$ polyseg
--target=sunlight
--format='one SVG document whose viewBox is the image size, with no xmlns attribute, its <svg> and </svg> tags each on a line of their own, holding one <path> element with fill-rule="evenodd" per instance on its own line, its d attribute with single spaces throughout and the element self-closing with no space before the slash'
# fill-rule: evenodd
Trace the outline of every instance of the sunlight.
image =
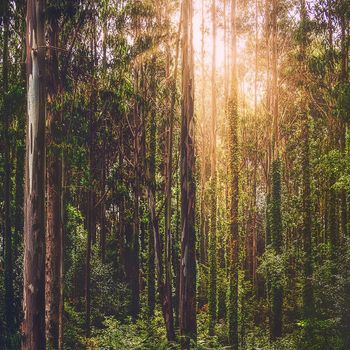
<svg viewBox="0 0 350 350">
<path fill-rule="evenodd" d="M 240 86 L 240 92 L 244 97 L 245 101 L 252 110 L 254 108 L 255 94 L 255 58 L 254 51 L 248 47 L 248 38 L 246 34 L 237 36 L 237 61 L 239 74 L 241 83 Z M 218 80 L 225 79 L 224 75 L 227 74 L 227 79 L 230 80 L 230 61 L 231 57 L 230 26 L 230 10 L 229 5 L 226 9 L 227 33 L 226 44 L 225 41 L 224 20 L 222 4 L 218 2 L 221 7 L 217 9 L 217 24 L 216 47 L 216 74 Z M 195 58 L 195 70 L 197 77 L 201 76 L 202 25 L 202 0 L 194 0 L 193 30 L 193 39 Z M 212 65 L 213 39 L 212 36 L 212 18 L 210 8 L 210 2 L 205 2 L 204 15 L 204 63 L 206 80 L 210 81 Z M 264 84 L 257 81 L 256 99 L 258 104 L 262 102 L 265 92 Z M 225 72 L 225 63 L 227 66 Z"/>
</svg>

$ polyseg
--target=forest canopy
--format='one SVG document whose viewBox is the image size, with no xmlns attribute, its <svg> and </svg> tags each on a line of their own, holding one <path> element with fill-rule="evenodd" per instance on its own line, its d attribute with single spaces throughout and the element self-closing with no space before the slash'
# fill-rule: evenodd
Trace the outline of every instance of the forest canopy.
<svg viewBox="0 0 350 350">
<path fill-rule="evenodd" d="M 349 78 L 350 0 L 1 0 L 0 11 L 0 350 L 122 349 L 350 350 L 350 83 Z"/>
</svg>

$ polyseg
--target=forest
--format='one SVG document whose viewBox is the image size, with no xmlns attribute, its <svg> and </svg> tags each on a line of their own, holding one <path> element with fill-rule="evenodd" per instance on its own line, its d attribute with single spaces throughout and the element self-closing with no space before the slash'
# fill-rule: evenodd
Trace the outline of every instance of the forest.
<svg viewBox="0 0 350 350">
<path fill-rule="evenodd" d="M 349 54 L 350 38 L 350 1 L 344 0 L 0 0 L 0 349 L 9 350 L 100 350 L 184 349 L 277 350 L 350 350 L 350 104 Z"/>
</svg>

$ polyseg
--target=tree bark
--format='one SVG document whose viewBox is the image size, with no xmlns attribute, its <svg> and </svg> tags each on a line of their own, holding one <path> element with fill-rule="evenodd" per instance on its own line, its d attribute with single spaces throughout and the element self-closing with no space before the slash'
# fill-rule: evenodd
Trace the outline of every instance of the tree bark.
<svg viewBox="0 0 350 350">
<path fill-rule="evenodd" d="M 194 143 L 194 80 L 193 57 L 193 29 L 192 25 L 193 9 L 192 0 L 184 0 L 182 6 L 183 25 L 182 48 L 182 95 L 181 142 L 181 225 L 182 232 L 181 245 L 180 276 L 179 311 L 180 334 L 183 338 L 183 348 L 190 348 L 190 338 L 195 339 L 197 331 L 196 316 L 196 253 L 195 248 L 196 244 L 195 225 L 195 166 Z"/>
<path fill-rule="evenodd" d="M 58 47 L 58 28 L 57 17 L 51 16 L 48 23 L 48 37 L 50 48 L 48 56 L 47 68 L 48 96 L 47 125 L 47 185 L 46 189 L 47 199 L 46 232 L 46 283 L 45 287 L 46 321 L 46 333 L 47 345 L 55 349 L 59 349 L 59 318 L 61 298 L 61 292 L 62 236 L 62 224 L 61 200 L 62 196 L 61 153 L 61 134 L 60 129 L 62 126 L 62 111 L 57 108 L 60 103 L 61 96 L 59 77 L 58 57 L 57 50 L 52 48 Z"/>
<path fill-rule="evenodd" d="M 26 143 L 26 158 L 24 226 L 24 297 L 23 308 L 24 316 L 22 328 L 22 350 L 45 350 L 45 344 L 45 99 L 45 49 L 44 0 L 27 0 L 27 61 L 27 99 L 28 117 Z"/>
<path fill-rule="evenodd" d="M 239 201 L 239 170 L 238 137 L 238 104 L 237 91 L 238 87 L 237 64 L 236 38 L 237 34 L 236 24 L 237 18 L 236 12 L 237 8 L 236 0 L 232 0 L 231 14 L 232 30 L 232 70 L 231 91 L 228 103 L 229 135 L 230 142 L 229 149 L 230 154 L 231 182 L 231 203 L 230 224 L 229 255 L 229 287 L 228 322 L 228 333 L 229 343 L 233 350 L 238 350 L 238 274 L 239 266 L 239 225 L 238 219 Z"/>
<path fill-rule="evenodd" d="M 309 150 L 310 146 L 309 135 L 309 121 L 307 100 L 305 101 L 305 95 L 307 92 L 302 86 L 301 91 L 305 102 L 301 105 L 302 111 L 302 139 L 303 151 L 302 155 L 303 183 L 303 239 L 304 261 L 304 274 L 303 297 L 303 306 L 304 316 L 306 319 L 312 317 L 314 312 L 314 303 L 312 277 L 313 277 L 312 260 L 312 209 L 311 190 L 310 167 L 310 159 Z M 301 60 L 301 71 L 300 71 L 302 79 L 305 75 L 305 52 L 307 43 L 306 22 L 308 20 L 305 0 L 301 0 L 301 9 L 300 13 L 301 17 L 301 31 L 302 29 L 300 46 Z M 303 86 L 305 86 L 307 82 L 302 82 Z"/>
</svg>

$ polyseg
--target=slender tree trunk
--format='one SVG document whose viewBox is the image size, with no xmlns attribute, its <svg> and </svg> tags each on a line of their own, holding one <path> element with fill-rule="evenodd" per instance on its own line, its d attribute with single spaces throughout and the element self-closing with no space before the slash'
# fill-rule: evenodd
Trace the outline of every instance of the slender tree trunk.
<svg viewBox="0 0 350 350">
<path fill-rule="evenodd" d="M 10 150 L 10 125 L 9 104 L 10 102 L 7 95 L 8 94 L 9 80 L 8 70 L 9 64 L 8 60 L 9 52 L 9 4 L 7 0 L 4 1 L 4 13 L 3 20 L 4 24 L 3 35 L 3 95 L 3 110 L 2 110 L 4 125 L 4 204 L 5 224 L 4 222 L 5 236 L 5 315 L 7 331 L 7 339 L 11 339 L 14 332 L 14 315 L 14 301 L 13 278 L 13 267 L 12 236 L 11 213 L 11 175 L 12 171 L 11 167 Z"/>
<path fill-rule="evenodd" d="M 92 31 L 90 42 L 90 50 L 91 58 L 90 56 L 91 73 L 92 77 L 91 81 L 91 85 L 89 113 L 89 166 L 91 175 L 87 198 L 88 198 L 87 217 L 87 237 L 85 283 L 85 328 L 86 336 L 90 337 L 91 315 L 91 266 L 92 246 L 96 241 L 96 210 L 95 206 L 96 200 L 96 195 L 95 190 L 96 184 L 95 180 L 96 168 L 96 133 L 95 108 L 95 96 L 96 92 L 95 87 L 96 87 L 93 75 L 95 67 L 95 44 L 94 31 Z"/>
<path fill-rule="evenodd" d="M 181 247 L 180 274 L 179 312 L 180 330 L 180 334 L 183 338 L 182 344 L 184 348 L 190 348 L 190 338 L 195 339 L 197 331 L 196 312 L 196 245 L 195 222 L 195 166 L 194 143 L 194 79 L 193 56 L 193 29 L 192 25 L 193 9 L 193 5 L 192 0 L 184 0 L 182 6 L 183 27 L 182 46 L 182 111 L 181 134 L 181 160 L 180 164 L 181 182 L 181 226 L 182 230 Z"/>
<path fill-rule="evenodd" d="M 313 316 L 314 310 L 314 303 L 312 277 L 313 277 L 312 258 L 312 210 L 311 191 L 310 168 L 310 159 L 309 150 L 310 146 L 309 137 L 309 124 L 308 107 L 307 102 L 304 97 L 304 103 L 302 103 L 301 107 L 304 112 L 302 114 L 302 139 L 303 149 L 302 158 L 303 180 L 303 239 L 304 261 L 304 280 L 303 301 L 304 317 L 307 319 Z M 301 75 L 305 76 L 305 51 L 307 43 L 306 22 L 308 20 L 305 0 L 301 0 L 301 26 L 302 30 L 301 35 L 300 51 L 301 55 Z M 307 93 L 302 86 L 302 91 L 303 97 Z"/>
<path fill-rule="evenodd" d="M 341 74 L 340 79 L 342 84 L 346 84 L 348 77 L 348 54 L 349 38 L 346 33 L 348 25 L 348 20 L 344 14 L 342 14 L 340 19 L 341 33 Z M 341 197 L 341 230 L 343 239 L 348 236 L 348 199 L 349 191 L 343 188 L 340 195 Z M 341 115 L 340 128 L 340 148 L 342 153 L 345 158 L 346 156 L 346 144 L 347 120 L 347 111 Z"/>
<path fill-rule="evenodd" d="M 303 297 L 304 317 L 308 318 L 312 317 L 314 309 L 313 287 L 312 282 L 313 271 L 312 264 L 312 217 L 311 196 L 310 173 L 309 146 L 309 132 L 308 117 L 306 114 L 303 127 L 303 145 L 304 149 L 303 154 L 303 222 L 304 229 L 303 230 L 304 254 L 304 286 Z"/>
<path fill-rule="evenodd" d="M 272 162 L 272 187 L 271 210 L 271 226 L 272 246 L 276 254 L 281 254 L 282 246 L 282 231 L 281 196 L 281 162 L 279 158 Z M 282 336 L 282 317 L 283 295 L 283 289 L 280 281 L 276 281 L 272 286 L 271 297 L 272 297 L 271 314 L 270 324 L 271 330 L 271 337 L 274 341 L 277 338 Z"/>
<path fill-rule="evenodd" d="M 23 93 L 23 99 L 21 102 L 21 108 L 17 116 L 17 130 L 16 153 L 16 163 L 15 184 L 14 225 L 13 246 L 14 244 L 13 255 L 14 267 L 20 256 L 19 252 L 22 245 L 23 237 L 23 219 L 24 215 L 23 211 L 24 197 L 24 179 L 25 157 L 25 134 L 26 112 L 26 97 Z M 15 308 L 16 326 L 17 328 L 21 319 L 22 300 L 22 296 L 18 295 L 15 299 Z M 24 63 L 21 69 L 21 85 L 25 90 L 26 84 L 26 68 Z M 26 62 L 24 58 L 26 50 L 24 43 L 23 50 L 23 62 Z"/>
<path fill-rule="evenodd" d="M 102 183 L 102 189 L 101 194 L 102 198 L 100 206 L 100 222 L 101 226 L 100 231 L 100 251 L 102 263 L 106 263 L 106 238 L 107 234 L 106 223 L 106 206 L 105 202 L 106 180 L 106 175 L 108 155 L 106 158 L 107 149 L 106 148 L 105 134 L 104 133 L 103 150 L 103 154 L 101 158 L 102 165 L 101 169 Z M 102 52 L 103 50 L 102 56 L 103 54 L 102 61 L 102 67 L 104 74 L 106 74 L 107 66 L 107 42 L 108 38 L 107 25 L 107 21 L 108 20 L 104 19 L 102 29 L 103 33 Z M 102 130 L 105 131 L 105 128 Z"/>
<path fill-rule="evenodd" d="M 106 184 L 106 158 L 105 156 L 106 152 L 106 148 L 104 145 L 103 150 L 103 154 L 101 158 L 102 167 L 101 171 L 102 179 L 102 183 L 101 187 L 102 189 L 101 193 L 100 214 L 100 248 L 101 260 L 103 264 L 106 262 L 106 238 L 107 234 L 106 221 L 106 214 L 105 216 L 106 210 L 105 198 Z"/>
<path fill-rule="evenodd" d="M 48 346 L 58 350 L 59 344 L 59 317 L 61 297 L 61 278 L 62 228 L 61 224 L 62 220 L 61 205 L 62 187 L 61 170 L 61 132 L 62 122 L 61 118 L 62 112 L 58 107 L 61 101 L 60 94 L 60 87 L 58 67 L 58 55 L 56 49 L 49 49 L 47 74 L 48 90 L 47 135 L 47 146 L 48 150 L 47 159 L 47 186 L 46 190 L 47 200 L 46 231 L 46 278 L 45 293 L 46 315 L 46 337 Z M 56 16 L 52 16 L 49 20 L 48 27 L 48 37 L 50 47 L 58 47 L 58 25 Z"/>
<path fill-rule="evenodd" d="M 218 266 L 221 271 L 221 278 L 219 278 L 218 288 L 217 309 L 217 318 L 225 320 L 227 312 L 226 300 L 227 298 L 227 287 L 226 282 L 227 268 L 225 252 L 226 250 L 226 238 L 224 238 L 218 248 Z M 225 113 L 227 113 L 227 107 L 229 91 L 229 84 L 230 78 L 228 73 L 229 69 L 228 65 L 229 61 L 229 52 L 230 52 L 228 39 L 230 39 L 228 33 L 228 16 L 229 0 L 223 0 L 224 24 L 223 24 L 224 56 L 224 103 Z M 225 197 L 224 208 L 221 220 L 218 221 L 218 225 L 221 221 L 221 227 L 223 221 L 227 221 L 227 216 L 228 212 L 227 207 L 227 189 L 228 177 L 226 177 L 225 182 L 224 195 Z M 224 124 L 224 144 L 227 149 L 228 147 L 228 134 L 227 121 Z M 226 161 L 225 171 L 229 166 Z M 225 151 L 225 159 L 227 159 L 226 153 Z"/>
<path fill-rule="evenodd" d="M 28 0 L 27 5 L 27 85 L 28 116 L 26 146 L 26 160 L 24 226 L 24 285 L 23 308 L 24 316 L 22 328 L 22 350 L 45 350 L 45 344 L 45 99 L 45 45 L 44 0 Z"/>
<path fill-rule="evenodd" d="M 217 219 L 216 215 L 217 209 L 217 184 L 216 161 L 216 115 L 217 111 L 216 96 L 216 25 L 216 1 L 212 0 L 212 20 L 213 40 L 212 63 L 212 107 L 211 130 L 211 155 L 210 153 L 211 161 L 211 190 L 210 194 L 211 196 L 210 201 L 211 205 L 210 238 L 210 285 L 208 302 L 209 300 L 209 334 L 214 335 L 216 319 L 216 314 L 217 282 L 216 278 L 217 270 L 217 250 L 216 233 Z"/>
<path fill-rule="evenodd" d="M 142 118 L 138 102 L 135 101 L 133 114 L 134 120 L 134 130 L 135 134 L 134 139 L 134 158 L 135 174 L 133 190 L 134 188 L 134 201 L 133 224 L 132 223 L 133 232 L 131 244 L 131 250 L 133 259 L 131 267 L 131 280 L 130 278 L 131 286 L 131 302 L 130 309 L 133 320 L 136 320 L 140 311 L 140 287 L 139 283 L 140 271 L 139 272 L 140 264 L 140 257 L 139 253 L 140 249 L 139 239 L 140 231 L 140 217 L 139 213 L 140 209 L 140 185 L 141 159 L 140 161 L 142 133 L 144 126 L 142 122 Z M 139 74 L 137 70 L 135 70 L 136 74 L 136 89 L 139 89 Z"/>
<path fill-rule="evenodd" d="M 175 112 L 176 92 L 177 69 L 178 63 L 179 39 L 177 42 L 175 62 L 173 84 L 171 84 L 172 92 L 171 98 L 167 132 L 166 147 L 167 158 L 166 159 L 166 171 L 165 192 L 166 196 L 165 213 L 165 232 L 166 236 L 165 255 L 166 262 L 165 283 L 165 288 L 166 298 L 168 301 L 168 307 L 169 325 L 167 328 L 168 338 L 169 340 L 169 335 L 175 339 L 174 329 L 172 287 L 172 275 L 171 266 L 173 254 L 172 252 L 173 242 L 171 225 L 172 207 L 172 195 L 173 151 L 173 121 Z M 170 53 L 168 53 L 169 60 L 170 62 Z"/>
<path fill-rule="evenodd" d="M 149 215 L 149 223 L 150 221 L 149 229 L 148 252 L 148 272 L 147 276 L 148 282 L 147 281 L 148 293 L 148 313 L 149 317 L 153 317 L 154 315 L 155 303 L 155 247 L 154 234 L 152 220 L 151 215 Z"/>
<path fill-rule="evenodd" d="M 178 172 L 176 172 L 176 204 L 175 213 L 176 223 L 174 232 L 174 236 L 171 230 L 171 218 L 169 221 L 169 225 L 170 231 L 172 262 L 174 274 L 174 286 L 175 290 L 174 301 L 174 307 L 175 319 L 174 321 L 175 327 L 179 327 L 179 306 L 180 272 L 179 263 L 180 256 L 179 241 L 180 243 L 179 234 L 179 224 L 180 220 L 179 209 L 179 179 Z M 167 199 L 168 201 L 167 210 L 171 212 L 171 202 L 173 167 L 173 139 L 174 117 L 176 112 L 177 90 L 178 63 L 179 59 L 180 43 L 181 27 L 183 14 L 181 8 L 180 20 L 178 28 L 176 47 L 176 54 L 175 61 L 173 82 L 171 87 L 172 91 L 169 122 L 169 144 L 168 173 L 170 176 L 168 186 L 168 191 L 171 193 Z M 176 157 L 177 164 L 179 157 Z"/>
<path fill-rule="evenodd" d="M 61 196 L 60 200 L 61 212 L 60 210 L 61 215 L 61 219 L 60 226 L 61 230 L 60 255 L 60 298 L 59 307 L 58 330 L 58 350 L 63 350 L 64 323 L 64 258 L 65 236 L 65 224 L 66 220 L 65 207 L 65 177 L 66 179 L 65 172 L 65 153 L 63 149 L 61 151 Z"/>
<path fill-rule="evenodd" d="M 166 289 L 163 278 L 164 273 L 163 268 L 162 260 L 160 236 L 159 231 L 158 220 L 156 216 L 155 205 L 155 201 L 154 194 L 151 189 L 148 192 L 149 209 L 150 208 L 152 227 L 154 244 L 155 258 L 158 277 L 158 290 L 162 308 L 163 315 L 165 323 L 167 335 L 167 339 L 171 341 L 175 340 L 174 322 L 173 317 L 172 300 L 171 295 L 169 296 Z"/>
<path fill-rule="evenodd" d="M 158 288 L 167 334 L 167 339 L 171 341 L 175 340 L 175 336 L 172 301 L 171 274 L 171 250 L 170 246 L 171 242 L 170 223 L 170 217 L 166 217 L 166 243 L 165 247 L 166 251 L 165 262 L 166 266 L 165 277 L 165 284 L 164 282 L 162 257 L 160 236 L 159 231 L 158 219 L 156 215 L 156 145 L 156 132 L 157 128 L 155 111 L 154 108 L 151 112 L 150 139 L 149 181 L 148 199 L 152 225 L 155 257 L 158 276 Z M 152 81 L 151 88 L 153 92 L 155 88 L 155 81 Z M 166 183 L 167 187 L 169 184 L 169 180 L 167 177 Z M 169 205 L 168 199 L 166 197 L 166 206 Z M 155 68 L 156 61 L 152 62 L 154 68 Z M 156 77 L 154 73 L 152 77 Z M 166 195 L 168 193 L 166 187 Z"/>
<path fill-rule="evenodd" d="M 207 149 L 205 141 L 207 136 L 206 119 L 206 111 L 205 100 L 206 88 L 205 65 L 205 0 L 202 0 L 201 5 L 201 127 L 200 127 L 202 140 L 200 150 L 200 191 L 199 202 L 200 211 L 199 226 L 200 224 L 199 239 L 200 248 L 199 255 L 199 281 L 198 304 L 199 308 L 208 303 L 208 289 L 209 285 L 206 278 L 204 278 L 206 271 L 208 246 L 206 225 L 207 221 L 207 217 L 205 201 L 206 197 L 206 191 Z"/>
<path fill-rule="evenodd" d="M 238 99 L 237 95 L 238 91 L 237 60 L 237 52 L 236 48 L 237 34 L 236 24 L 237 16 L 237 5 L 236 0 L 232 0 L 231 12 L 232 32 L 232 72 L 231 91 L 228 103 L 229 135 L 230 143 L 229 150 L 230 154 L 231 186 L 231 198 L 230 229 L 229 252 L 229 289 L 228 322 L 228 332 L 229 344 L 233 350 L 238 350 L 238 283 L 239 257 L 239 224 L 238 220 L 239 198 L 239 164 L 238 141 Z"/>
<path fill-rule="evenodd" d="M 256 125 L 255 138 L 254 163 L 253 178 L 253 222 L 252 257 L 252 273 L 253 287 L 256 294 L 258 292 L 257 269 L 257 239 L 258 241 L 257 232 L 257 178 L 258 156 L 258 138 L 257 127 Z M 255 0 L 255 60 L 254 93 L 254 116 L 256 124 L 258 119 L 257 110 L 257 94 L 258 72 L 258 2 L 259 1 Z"/>
<path fill-rule="evenodd" d="M 92 235 L 92 224 L 91 215 L 93 204 L 93 195 L 91 190 L 89 190 L 88 193 L 87 228 L 87 241 L 86 254 L 85 287 L 85 328 L 86 336 L 89 337 L 90 335 L 91 311 L 91 293 L 90 289 L 91 271 L 91 257 Z"/>
<path fill-rule="evenodd" d="M 272 156 L 273 160 L 272 165 L 272 185 L 271 208 L 271 230 L 272 246 L 276 254 L 281 254 L 282 244 L 282 225 L 281 202 L 281 162 L 279 152 L 279 126 L 278 93 L 278 72 L 277 68 L 278 48 L 278 34 L 277 29 L 278 7 L 278 0 L 272 0 L 271 23 L 272 46 L 271 69 L 271 98 L 273 123 L 272 152 Z M 281 284 L 277 283 L 272 286 L 272 299 L 270 323 L 271 331 L 271 339 L 275 339 L 282 336 L 282 318 L 283 296 L 283 289 Z"/>
</svg>

